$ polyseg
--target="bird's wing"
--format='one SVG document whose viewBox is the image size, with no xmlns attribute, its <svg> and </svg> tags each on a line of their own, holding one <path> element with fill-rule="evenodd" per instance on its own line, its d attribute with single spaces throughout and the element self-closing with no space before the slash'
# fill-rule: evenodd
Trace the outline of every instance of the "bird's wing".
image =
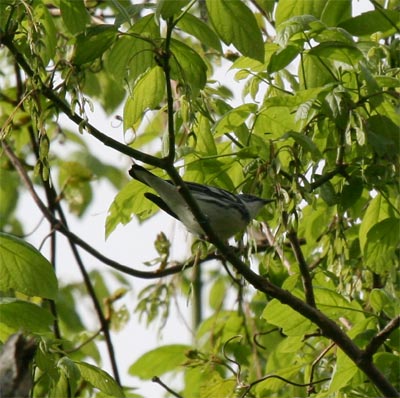
<svg viewBox="0 0 400 398">
<path fill-rule="evenodd" d="M 156 195 L 148 192 L 144 194 L 145 197 L 154 203 L 160 208 L 173 217 L 180 221 L 179 217 L 176 215 L 164 201 L 163 199 Z"/>
</svg>

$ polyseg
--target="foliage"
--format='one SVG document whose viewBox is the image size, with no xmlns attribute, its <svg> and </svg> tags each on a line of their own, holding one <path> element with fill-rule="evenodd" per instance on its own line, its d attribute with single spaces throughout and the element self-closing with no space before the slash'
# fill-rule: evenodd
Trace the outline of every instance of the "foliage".
<svg viewBox="0 0 400 398">
<path fill-rule="evenodd" d="M 398 113 L 400 52 L 400 19 L 396 2 L 370 1 L 374 9 L 352 18 L 354 1 L 312 0 L 230 0 L 134 2 L 119 0 L 99 2 L 84 1 L 0 0 L 1 90 L 0 227 L 1 342 L 20 330 L 36 338 L 38 346 L 33 364 L 34 386 L 30 396 L 139 396 L 122 385 L 109 329 L 125 327 L 127 309 L 115 307 L 129 285 L 124 273 L 137 278 L 157 279 L 138 295 L 137 311 L 150 323 L 160 316 L 167 323 L 176 286 L 180 286 L 197 309 L 193 345 L 168 345 L 155 348 L 131 365 L 129 374 L 156 382 L 173 396 L 191 397 L 396 396 L 399 387 L 399 267 L 400 197 L 399 188 L 400 118 Z M 126 172 L 100 161 L 90 151 L 92 140 L 99 140 L 109 148 L 146 164 L 182 187 L 182 194 L 210 241 L 196 243 L 186 261 L 178 264 L 171 256 L 168 238 L 160 234 L 155 244 L 159 257 L 147 264 L 155 269 L 138 270 L 106 257 L 68 228 L 69 218 L 82 217 L 96 194 L 92 185 L 95 178 L 111 182 L 119 190 L 105 221 L 106 236 L 136 215 L 144 221 L 157 210 L 143 198 L 144 189 L 137 181 L 126 182 Z M 236 237 L 236 250 L 216 237 L 183 184 L 183 179 L 274 198 L 276 204 L 265 207 L 247 240 Z M 47 258 L 23 239 L 24 224 L 15 211 L 21 194 L 29 194 L 51 227 L 52 246 L 57 249 L 55 234 L 67 237 L 82 275 L 82 283 L 68 285 L 58 282 L 55 251 Z M 129 145 L 114 140 L 111 135 L 94 127 L 87 112 L 96 100 L 109 115 L 123 105 L 123 126 Z M 100 272 L 89 273 L 76 247 L 83 248 L 111 268 L 121 288 L 111 291 Z M 78 299 L 90 296 L 99 322 L 98 330 L 89 332 L 78 311 Z M 104 338 L 112 366 L 112 376 L 103 370 L 97 344 Z M 213 75 L 221 63 L 236 74 L 228 88 Z M 171 373 L 182 375 L 183 385 L 165 385 L 159 377 Z M 58 115 L 64 114 L 76 125 L 72 132 L 59 123 Z M 242 88 L 242 104 L 234 105 L 231 90 L 237 91 Z M 60 142 L 71 149 L 60 154 L 53 149 Z M 209 287 L 208 303 L 201 300 L 202 286 Z M 207 264 L 209 260 L 220 260 L 218 270 Z M 196 278 L 191 280 L 186 270 L 194 267 Z M 36 192 L 43 189 L 45 202 Z"/>
</svg>

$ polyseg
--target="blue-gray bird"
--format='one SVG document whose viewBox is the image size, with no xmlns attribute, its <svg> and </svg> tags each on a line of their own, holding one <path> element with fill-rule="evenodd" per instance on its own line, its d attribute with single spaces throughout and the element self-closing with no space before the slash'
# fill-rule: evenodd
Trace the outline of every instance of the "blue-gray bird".
<svg viewBox="0 0 400 398">
<path fill-rule="evenodd" d="M 255 218 L 263 207 L 274 200 L 263 199 L 253 195 L 243 194 L 233 194 L 226 190 L 219 188 L 191 182 L 185 182 L 193 197 L 210 224 L 213 230 L 221 240 L 225 240 L 244 230 L 251 220 Z M 183 223 L 188 231 L 199 236 L 205 236 L 204 231 L 196 220 L 187 204 L 179 192 L 178 187 L 174 185 L 171 181 L 163 179 L 153 174 L 141 166 L 134 164 L 129 172 L 130 176 L 139 181 L 152 188 L 159 196 L 152 193 L 145 193 L 145 197 L 150 200 L 163 210 Z"/>
</svg>

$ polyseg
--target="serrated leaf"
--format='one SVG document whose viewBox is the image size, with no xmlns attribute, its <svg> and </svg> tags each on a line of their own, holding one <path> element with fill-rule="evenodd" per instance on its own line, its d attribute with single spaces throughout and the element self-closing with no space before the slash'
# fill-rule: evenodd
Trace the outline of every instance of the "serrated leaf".
<svg viewBox="0 0 400 398">
<path fill-rule="evenodd" d="M 144 112 L 149 109 L 153 109 L 159 106 L 160 102 L 163 100 L 165 91 L 165 81 L 163 71 L 159 66 L 156 66 L 144 73 L 133 88 L 133 92 L 126 102 L 124 109 L 124 131 L 134 126 L 143 115 Z"/>
<path fill-rule="evenodd" d="M 226 45 L 232 44 L 244 55 L 262 62 L 264 61 L 264 45 L 260 28 L 258 26 L 257 21 L 252 11 L 241 0 L 206 0 L 206 4 L 209 16 L 214 28 Z"/>
<path fill-rule="evenodd" d="M 58 286 L 57 280 L 52 266 L 46 258 L 30 244 L 17 237 L 4 233 L 0 233 L 0 290 L 7 291 L 11 289 L 25 294 L 29 296 L 35 296 L 53 299 L 57 296 Z"/>
<path fill-rule="evenodd" d="M 12 334 L 21 331 L 21 330 L 26 333 L 42 333 L 49 332 L 53 319 L 52 315 L 46 310 L 30 302 L 14 300 L 0 302 L 0 340 L 4 341 Z"/>
<path fill-rule="evenodd" d="M 77 35 L 75 52 L 73 59 L 74 64 L 78 65 L 82 65 L 93 61 L 97 58 L 101 57 L 104 52 L 108 49 L 117 37 L 117 28 L 113 25 L 99 25 L 90 27 L 84 32 Z"/>
<path fill-rule="evenodd" d="M 162 346 L 146 353 L 137 360 L 129 369 L 129 374 L 145 380 L 148 380 L 155 376 L 160 376 L 166 373 L 177 369 L 187 361 L 186 352 L 192 349 L 190 346 L 177 344 L 173 345 Z"/>
<path fill-rule="evenodd" d="M 93 365 L 83 362 L 75 362 L 76 367 L 79 369 L 82 378 L 94 387 L 97 388 L 104 393 L 110 396 L 117 397 L 126 397 L 122 389 L 118 384 L 108 373 L 101 369 Z"/>
<path fill-rule="evenodd" d="M 187 33 L 197 38 L 201 43 L 205 45 L 213 48 L 220 52 L 222 52 L 221 44 L 219 39 L 215 32 L 206 24 L 198 18 L 192 15 L 193 14 L 186 13 L 179 21 L 177 25 L 178 27 Z"/>
</svg>

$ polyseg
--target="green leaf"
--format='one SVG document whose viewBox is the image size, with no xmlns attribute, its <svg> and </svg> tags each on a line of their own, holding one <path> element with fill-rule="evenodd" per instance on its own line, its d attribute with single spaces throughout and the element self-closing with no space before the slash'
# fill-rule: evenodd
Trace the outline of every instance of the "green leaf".
<svg viewBox="0 0 400 398">
<path fill-rule="evenodd" d="M 321 15 L 321 21 L 327 25 L 332 27 L 337 26 L 340 22 L 345 20 L 351 18 L 352 8 L 352 0 L 327 0 Z"/>
<path fill-rule="evenodd" d="M 356 203 L 361 196 L 363 191 L 363 182 L 361 178 L 355 177 L 347 180 L 345 184 L 339 197 L 339 205 L 340 211 L 344 212 Z"/>
<path fill-rule="evenodd" d="M 374 363 L 383 374 L 389 381 L 393 383 L 393 384 L 397 390 L 400 388 L 399 382 L 400 366 L 399 356 L 395 354 L 388 352 L 378 352 L 373 356 Z"/>
<path fill-rule="evenodd" d="M 187 358 L 186 353 L 193 348 L 189 346 L 176 344 L 177 345 L 172 345 L 162 346 L 146 353 L 137 360 L 129 369 L 129 374 L 145 380 L 148 380 L 155 376 L 160 376 L 168 372 L 176 370 L 186 362 Z"/>
<path fill-rule="evenodd" d="M 21 239 L 11 235 L 0 233 L 0 290 L 7 291 L 11 289 L 25 294 L 29 296 L 34 296 L 53 299 L 56 297 L 58 289 L 57 279 L 52 266 L 44 256 L 31 245 Z"/>
<path fill-rule="evenodd" d="M 381 156 L 388 156 L 392 158 L 396 157 L 400 151 L 400 131 L 398 126 L 394 121 L 383 115 L 372 115 L 367 121 L 367 140 L 377 154 Z"/>
<path fill-rule="evenodd" d="M 208 118 L 202 115 L 199 115 L 197 123 L 194 127 L 194 131 L 196 135 L 197 139 L 196 144 L 196 150 L 209 156 L 216 155 L 218 154 L 216 143 L 213 134 L 211 133 L 210 122 Z"/>
<path fill-rule="evenodd" d="M 315 17 L 311 15 L 302 15 L 300 16 L 296 16 L 289 19 L 284 19 L 281 24 L 278 25 L 277 30 L 277 35 L 276 40 L 279 45 L 285 48 L 291 38 L 298 33 L 302 33 L 310 29 L 310 24 L 317 21 Z"/>
<path fill-rule="evenodd" d="M 117 28 L 113 25 L 100 25 L 89 27 L 85 32 L 78 34 L 76 41 L 75 53 L 72 61 L 77 65 L 82 65 L 93 61 L 97 58 L 101 57 L 104 52 L 108 49 L 117 37 Z"/>
<path fill-rule="evenodd" d="M 166 20 L 172 17 L 177 14 L 181 13 L 184 6 L 188 4 L 189 0 L 159 0 L 157 3 L 157 9 L 156 13 L 157 15 L 161 15 L 164 20 Z"/>
<path fill-rule="evenodd" d="M 74 161 L 68 161 L 64 162 L 60 162 L 59 185 L 63 192 L 63 196 L 68 203 L 70 211 L 81 217 L 86 210 L 92 199 L 92 190 L 90 184 L 93 174 L 92 170 L 78 162 Z"/>
<path fill-rule="evenodd" d="M 7 170 L 0 168 L 0 231 L 4 229 L 6 225 L 10 220 L 16 208 L 18 201 L 19 197 L 18 193 L 19 181 L 15 172 Z"/>
<path fill-rule="evenodd" d="M 291 18 L 299 16 L 313 16 L 313 19 L 320 18 L 326 4 L 326 0 L 279 0 L 276 10 L 275 14 L 276 24 L 279 25 L 284 22 L 289 20 Z"/>
<path fill-rule="evenodd" d="M 312 48 L 309 52 L 310 55 L 312 55 L 330 59 L 335 61 L 339 61 L 353 66 L 359 61 L 363 58 L 363 54 L 356 46 L 349 43 L 340 42 L 336 41 L 328 42 L 321 42 L 318 46 Z"/>
<path fill-rule="evenodd" d="M 34 9 L 34 16 L 37 22 L 43 30 L 42 34 L 39 37 L 35 45 L 40 55 L 44 66 L 47 66 L 50 61 L 54 58 L 56 51 L 57 40 L 56 35 L 57 31 L 52 17 L 46 6 L 43 4 L 38 4 Z"/>
<path fill-rule="evenodd" d="M 322 87 L 335 82 L 335 78 L 328 70 L 334 62 L 327 59 L 321 60 L 319 57 L 313 56 L 308 53 L 303 53 L 303 61 L 299 63 L 299 68 L 298 73 L 300 77 L 301 87 L 310 89 Z"/>
<path fill-rule="evenodd" d="M 127 79 L 129 83 L 134 83 L 139 76 L 144 73 L 147 69 L 156 65 L 154 58 L 154 47 L 150 40 L 156 40 L 159 36 L 159 26 L 157 26 L 154 14 L 150 14 L 138 20 L 128 32 L 114 43 L 110 51 L 106 55 L 106 68 L 117 81 L 125 84 Z"/>
<path fill-rule="evenodd" d="M 151 216 L 158 208 L 143 196 L 149 189 L 143 184 L 139 183 L 136 181 L 130 181 L 116 196 L 109 209 L 106 221 L 105 232 L 106 239 L 111 233 L 120 223 L 124 225 L 131 221 L 133 214 L 136 214 L 141 221 Z"/>
<path fill-rule="evenodd" d="M 267 104 L 267 106 L 261 110 L 256 119 L 254 126 L 254 132 L 257 134 L 266 138 L 277 139 L 279 138 L 288 131 L 294 131 L 295 127 L 294 118 L 292 113 L 288 106 L 283 105 L 281 106 L 275 106 Z M 282 97 L 283 103 L 287 101 L 286 97 Z M 267 133 L 270 135 L 265 135 Z"/>
<path fill-rule="evenodd" d="M 193 14 L 186 13 L 179 21 L 177 25 L 178 27 L 187 33 L 195 37 L 203 44 L 210 47 L 215 48 L 218 52 L 222 52 L 221 44 L 219 39 L 215 32 L 206 24 L 198 18 L 192 15 Z"/>
<path fill-rule="evenodd" d="M 299 53 L 299 49 L 297 46 L 289 45 L 284 48 L 277 51 L 271 56 L 270 61 L 267 68 L 268 73 L 273 73 L 278 71 L 284 68 L 292 62 L 296 58 Z"/>
<path fill-rule="evenodd" d="M 154 109 L 159 106 L 164 97 L 165 89 L 165 81 L 163 71 L 158 65 L 143 74 L 134 86 L 132 95 L 127 99 L 124 109 L 124 132 L 129 128 L 133 128 L 146 110 L 150 109 Z"/>
<path fill-rule="evenodd" d="M 244 55 L 262 62 L 264 61 L 264 45 L 261 32 L 256 19 L 252 11 L 241 0 L 206 0 L 206 4 L 209 16 L 214 28 L 226 45 L 232 44 Z"/>
<path fill-rule="evenodd" d="M 118 384 L 108 373 L 101 369 L 97 367 L 87 363 L 83 362 L 75 362 L 76 367 L 79 369 L 82 378 L 94 387 L 97 388 L 104 393 L 110 396 L 117 397 L 126 397 L 122 389 Z"/>
<path fill-rule="evenodd" d="M 53 321 L 52 315 L 46 310 L 32 303 L 24 301 L 12 300 L 5 301 L 4 298 L 0 303 L 0 340 L 4 341 L 12 334 L 22 330 L 25 333 L 41 333 L 50 332 L 50 326 Z"/>
<path fill-rule="evenodd" d="M 281 303 L 276 299 L 272 299 L 265 308 L 263 312 L 262 317 L 269 323 L 277 326 L 283 329 L 283 333 L 289 336 L 297 336 L 306 334 L 311 332 L 315 330 L 315 327 L 311 321 L 307 319 L 287 305 Z"/>
<path fill-rule="evenodd" d="M 71 359 L 66 356 L 62 356 L 59 360 L 56 365 L 58 371 L 61 377 L 65 377 L 67 381 L 68 385 L 68 391 L 70 395 L 75 395 L 77 389 L 78 381 L 80 381 L 80 377 L 81 375 L 78 367 Z M 62 381 L 60 386 L 62 391 L 64 389 L 64 382 Z"/>
<path fill-rule="evenodd" d="M 359 235 L 360 245 L 361 251 L 364 255 L 367 239 L 367 235 L 369 231 L 373 226 L 379 222 L 389 217 L 389 214 L 387 202 L 386 202 L 379 193 L 375 198 L 372 199 L 366 211 L 363 219 L 360 226 Z"/>
<path fill-rule="evenodd" d="M 383 220 L 374 225 L 368 232 L 364 248 L 364 257 L 366 265 L 375 272 L 379 274 L 383 274 L 390 270 L 393 266 L 393 262 L 397 258 L 396 254 L 396 250 L 398 250 L 400 231 L 400 219 L 392 217 Z"/>
<path fill-rule="evenodd" d="M 186 87 L 190 87 L 191 92 L 191 96 L 196 97 L 199 91 L 205 86 L 207 78 L 207 66 L 200 55 L 190 47 L 180 41 L 172 40 L 170 48 L 172 53 L 170 60 L 171 72 L 171 77 L 181 82 Z"/>
<path fill-rule="evenodd" d="M 373 289 L 369 296 L 369 303 L 375 312 L 379 314 L 383 311 L 389 318 L 393 318 L 399 315 L 400 311 L 400 299 L 392 296 L 387 292 L 383 289 Z"/>
<path fill-rule="evenodd" d="M 294 140 L 307 152 L 311 153 L 313 159 L 316 160 L 321 156 L 320 152 L 315 144 L 312 140 L 311 138 L 304 134 L 302 134 L 292 131 L 291 131 L 282 136 L 282 139 L 292 138 Z"/>
<path fill-rule="evenodd" d="M 214 138 L 218 137 L 222 135 L 233 131 L 240 126 L 248 119 L 250 115 L 254 114 L 257 110 L 257 104 L 245 104 L 237 107 L 231 110 L 224 115 L 217 123 L 214 128 Z"/>
<path fill-rule="evenodd" d="M 76 0 L 72 1 L 68 0 L 60 0 L 60 6 L 61 16 L 67 28 L 72 34 L 76 34 L 81 32 L 85 29 L 87 24 L 89 24 L 90 20 L 90 16 L 84 4 L 84 0 Z"/>
<path fill-rule="evenodd" d="M 400 13 L 396 10 L 388 10 L 381 8 L 375 10 L 366 12 L 346 20 L 339 24 L 340 27 L 346 30 L 351 34 L 355 36 L 361 36 L 370 35 L 377 32 L 381 32 L 385 37 L 400 29 Z"/>
<path fill-rule="evenodd" d="M 319 191 L 322 199 L 329 205 L 327 206 L 334 206 L 336 203 L 337 205 L 338 197 L 334 187 L 330 181 L 327 181 L 319 187 Z"/>
<path fill-rule="evenodd" d="M 357 367 L 353 361 L 339 349 L 337 353 L 337 358 L 329 388 L 329 393 L 332 394 L 338 391 L 344 387 L 349 385 L 352 378 L 356 375 L 357 371 Z"/>
</svg>

